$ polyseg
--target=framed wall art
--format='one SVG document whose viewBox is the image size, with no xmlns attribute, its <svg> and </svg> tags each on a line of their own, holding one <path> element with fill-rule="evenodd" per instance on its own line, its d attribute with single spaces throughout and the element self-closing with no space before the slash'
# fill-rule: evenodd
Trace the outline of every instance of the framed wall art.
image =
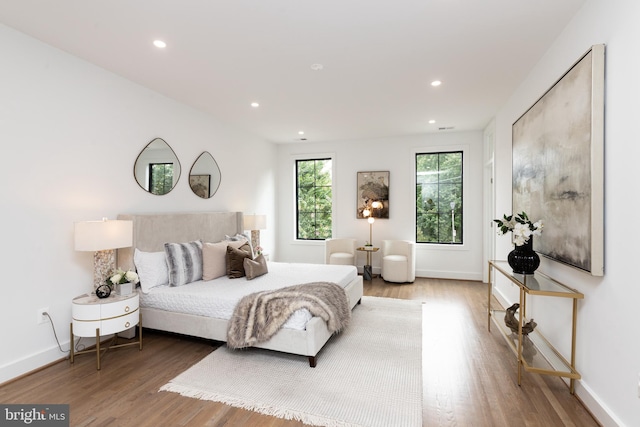
<svg viewBox="0 0 640 427">
<path fill-rule="evenodd" d="M 513 161 L 513 213 L 526 212 L 532 220 L 542 219 L 544 224 L 542 235 L 534 240 L 534 249 L 542 255 L 598 276 L 604 275 L 604 163 L 603 159 L 604 141 L 604 45 L 594 45 L 539 99 L 512 125 Z"/>
<path fill-rule="evenodd" d="M 390 171 L 369 171 L 367 172 L 357 172 L 357 218 L 361 219 L 366 217 L 363 214 L 363 210 L 367 208 L 371 209 L 373 202 L 381 202 L 381 207 L 372 210 L 374 218 L 378 218 L 389 219 L 389 183 Z"/>
</svg>

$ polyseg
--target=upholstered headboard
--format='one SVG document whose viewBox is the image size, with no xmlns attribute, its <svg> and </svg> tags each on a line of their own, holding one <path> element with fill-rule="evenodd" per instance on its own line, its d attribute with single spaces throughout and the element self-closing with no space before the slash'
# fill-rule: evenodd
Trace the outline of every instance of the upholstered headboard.
<svg viewBox="0 0 640 427">
<path fill-rule="evenodd" d="M 133 244 L 131 248 L 117 249 L 117 266 L 125 270 L 134 269 L 133 256 L 135 248 L 147 252 L 159 252 L 164 250 L 164 243 L 182 243 L 197 240 L 205 242 L 217 242 L 223 240 L 227 234 L 231 236 L 237 233 L 243 233 L 243 214 L 239 212 L 189 212 L 185 213 L 122 214 L 118 215 L 118 219 L 133 221 Z"/>
</svg>

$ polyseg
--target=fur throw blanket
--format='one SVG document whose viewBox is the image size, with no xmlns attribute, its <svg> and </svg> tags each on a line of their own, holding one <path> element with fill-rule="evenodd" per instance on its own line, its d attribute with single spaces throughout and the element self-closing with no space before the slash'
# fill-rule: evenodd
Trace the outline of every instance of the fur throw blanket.
<svg viewBox="0 0 640 427">
<path fill-rule="evenodd" d="M 306 308 L 312 315 L 320 317 L 326 321 L 330 333 L 338 332 L 347 326 L 351 317 L 348 298 L 344 289 L 335 283 L 321 282 L 315 282 L 282 288 L 277 290 L 258 292 L 243 297 L 235 308 L 227 332 L 227 347 L 234 349 L 247 347 L 269 340 L 282 326 L 295 311 Z"/>
</svg>

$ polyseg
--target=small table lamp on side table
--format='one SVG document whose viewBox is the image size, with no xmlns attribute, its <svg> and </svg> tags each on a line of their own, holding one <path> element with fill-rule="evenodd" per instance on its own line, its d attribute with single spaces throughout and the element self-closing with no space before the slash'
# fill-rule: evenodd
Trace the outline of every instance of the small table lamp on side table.
<svg viewBox="0 0 640 427">
<path fill-rule="evenodd" d="M 253 248 L 260 247 L 260 230 L 266 229 L 266 215 L 244 215 L 243 220 L 244 224 L 243 225 L 244 230 L 251 230 L 251 244 Z"/>
<path fill-rule="evenodd" d="M 127 247 L 131 247 L 133 240 L 133 222 L 126 220 L 109 220 L 104 218 L 100 221 L 84 221 L 76 222 L 74 234 L 76 251 L 87 251 L 94 252 L 94 291 L 100 286 L 104 284 L 110 274 L 112 274 L 115 268 L 115 249 Z"/>
<path fill-rule="evenodd" d="M 374 276 L 372 272 L 371 254 L 378 251 L 380 249 L 377 247 L 369 246 L 360 247 L 356 248 L 358 251 L 362 251 L 366 252 L 367 259 L 366 263 L 363 267 L 363 280 L 371 281 Z"/>
</svg>

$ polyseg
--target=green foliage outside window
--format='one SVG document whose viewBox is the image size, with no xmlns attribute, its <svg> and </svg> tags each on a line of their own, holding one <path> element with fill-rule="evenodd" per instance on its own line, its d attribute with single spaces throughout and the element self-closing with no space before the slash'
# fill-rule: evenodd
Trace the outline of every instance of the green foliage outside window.
<svg viewBox="0 0 640 427">
<path fill-rule="evenodd" d="M 324 240 L 332 237 L 332 159 L 312 159 L 310 160 L 296 160 L 296 167 L 297 232 L 295 237 L 302 240 Z"/>
<path fill-rule="evenodd" d="M 149 165 L 150 171 L 149 177 L 150 181 L 150 193 L 157 195 L 163 195 L 169 192 L 173 187 L 173 163 L 158 163 Z"/>
<path fill-rule="evenodd" d="M 416 243 L 436 243 L 463 244 L 462 214 L 463 152 L 423 153 L 416 154 Z"/>
</svg>

